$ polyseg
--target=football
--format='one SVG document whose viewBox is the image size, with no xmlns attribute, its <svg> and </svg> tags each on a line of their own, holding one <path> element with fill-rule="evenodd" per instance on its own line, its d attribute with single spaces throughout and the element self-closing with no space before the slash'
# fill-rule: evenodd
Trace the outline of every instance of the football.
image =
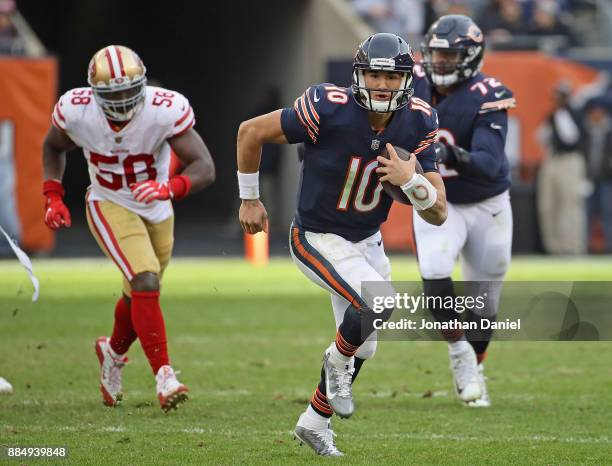
<svg viewBox="0 0 612 466">
<path fill-rule="evenodd" d="M 386 194 L 391 197 L 395 201 L 404 204 L 411 205 L 411 202 L 401 188 L 392 184 L 387 181 L 382 181 L 381 183 Z M 407 150 L 398 146 L 394 146 L 399 158 L 403 160 L 408 160 L 412 154 Z M 416 160 L 415 171 L 418 174 L 423 174 L 424 172 L 418 160 Z M 383 148 L 380 155 L 388 159 L 390 158 L 386 147 Z"/>
</svg>

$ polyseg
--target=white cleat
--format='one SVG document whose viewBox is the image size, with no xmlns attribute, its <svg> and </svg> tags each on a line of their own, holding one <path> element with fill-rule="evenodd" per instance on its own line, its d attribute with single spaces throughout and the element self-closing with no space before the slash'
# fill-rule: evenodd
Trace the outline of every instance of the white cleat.
<svg viewBox="0 0 612 466">
<path fill-rule="evenodd" d="M 5 379 L 1 377 L 0 378 L 0 394 L 10 394 L 13 392 L 13 388 L 11 384 Z"/>
<path fill-rule="evenodd" d="M 308 426 L 308 423 L 305 419 L 307 413 L 303 413 L 298 420 L 297 424 L 294 431 L 294 438 L 300 442 L 300 445 L 305 444 L 311 448 L 316 454 L 323 456 L 344 456 L 344 454 L 336 447 L 334 438 L 337 436 L 331 429 L 331 421 L 329 421 L 325 427 L 319 430 Z"/>
<path fill-rule="evenodd" d="M 339 416 L 343 418 L 349 418 L 353 413 L 355 409 L 352 393 L 352 378 L 354 371 L 354 357 L 351 357 L 347 363 L 336 359 L 333 354 L 332 349 L 336 347 L 334 342 L 323 355 L 323 369 L 325 374 L 326 392 L 327 400 L 334 412 Z"/>
<path fill-rule="evenodd" d="M 486 382 L 487 377 L 484 374 L 484 366 L 481 362 L 478 366 L 478 371 L 482 394 L 481 394 L 480 398 L 466 403 L 467 407 L 482 408 L 487 408 L 491 406 L 491 402 L 489 396 L 487 387 Z"/>
<path fill-rule="evenodd" d="M 458 353 L 453 353 L 449 352 L 450 362 L 450 368 L 453 374 L 454 382 L 457 395 L 462 401 L 467 402 L 474 401 L 482 396 L 482 391 L 479 372 L 478 373 L 476 354 L 471 346 L 466 346 L 465 350 Z"/>
<path fill-rule="evenodd" d="M 126 355 L 119 358 L 113 357 L 110 352 L 109 337 L 102 336 L 97 339 L 95 343 L 95 349 L 100 365 L 100 390 L 103 398 L 103 402 L 106 406 L 113 407 L 117 405 L 122 399 L 122 382 L 121 371 L 127 360 Z"/>
<path fill-rule="evenodd" d="M 188 399 L 187 392 L 189 391 L 187 387 L 178 381 L 172 367 L 168 365 L 160 367 L 156 376 L 157 388 L 157 394 L 161 408 L 165 413 L 172 409 L 177 409 L 179 405 Z"/>
</svg>

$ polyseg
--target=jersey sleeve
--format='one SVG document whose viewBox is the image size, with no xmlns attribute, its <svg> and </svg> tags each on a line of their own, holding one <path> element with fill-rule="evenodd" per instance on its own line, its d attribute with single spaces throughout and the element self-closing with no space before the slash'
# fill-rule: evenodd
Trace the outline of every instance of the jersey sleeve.
<svg viewBox="0 0 612 466">
<path fill-rule="evenodd" d="M 505 145 L 508 123 L 507 112 L 503 111 L 493 111 L 477 116 L 471 141 L 470 160 L 469 164 L 462 169 L 461 173 L 469 175 L 480 176 L 486 178 L 495 178 L 506 156 L 505 151 Z"/>
<path fill-rule="evenodd" d="M 82 119 L 87 107 L 91 105 L 96 105 L 92 90 L 88 87 L 72 89 L 68 91 L 59 98 L 53 109 L 51 116 L 51 124 L 61 131 L 68 133 L 78 131 L 79 123 Z"/>
<path fill-rule="evenodd" d="M 438 135 L 438 118 L 436 110 L 428 105 L 422 106 L 424 102 L 419 99 L 412 98 L 411 108 L 421 112 L 423 116 L 423 129 L 420 133 L 419 141 L 413 152 L 417 158 L 424 172 L 437 172 L 436 156 L 433 144 L 437 141 Z"/>
<path fill-rule="evenodd" d="M 179 136 L 185 133 L 195 125 L 195 114 L 187 98 L 180 93 L 176 93 L 175 97 L 171 99 L 173 103 L 170 107 L 166 107 L 168 115 L 166 115 L 168 127 L 168 138 Z"/>
<path fill-rule="evenodd" d="M 65 115 L 66 109 L 67 93 L 62 95 L 58 101 L 55 105 L 51 117 L 51 121 L 54 126 L 61 131 L 66 132 L 68 128 L 67 129 L 68 122 Z"/>
<path fill-rule="evenodd" d="M 499 86 L 494 88 L 484 96 L 480 104 L 479 111 L 480 115 L 498 111 L 507 110 L 516 107 L 516 100 L 511 90 L 499 83 Z"/>
<path fill-rule="evenodd" d="M 344 89 L 329 85 L 320 84 L 315 86 L 310 87 L 299 97 L 295 101 L 293 107 L 283 109 L 281 115 L 281 125 L 284 133 L 289 143 L 297 143 L 302 142 L 316 144 L 320 136 L 321 129 L 322 117 L 331 110 L 330 105 L 337 105 L 327 99 L 327 90 L 332 87 L 339 93 L 338 95 L 339 99 Z"/>
</svg>

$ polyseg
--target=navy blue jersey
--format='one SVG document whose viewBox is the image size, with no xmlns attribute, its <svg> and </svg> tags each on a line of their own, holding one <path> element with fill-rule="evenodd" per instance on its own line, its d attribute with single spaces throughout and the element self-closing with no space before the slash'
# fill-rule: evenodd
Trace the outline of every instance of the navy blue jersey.
<svg viewBox="0 0 612 466">
<path fill-rule="evenodd" d="M 470 163 L 459 171 L 446 169 L 441 163 L 440 170 L 446 188 L 447 200 L 452 203 L 473 203 L 492 197 L 507 190 L 510 185 L 509 163 L 504 149 L 507 131 L 507 109 L 516 105 L 512 92 L 500 82 L 481 73 L 459 84 L 450 96 L 442 96 L 436 93 L 431 85 L 426 79 L 418 66 L 415 70 L 415 95 L 437 109 L 439 118 L 439 138 L 469 151 L 471 155 Z"/>
<path fill-rule="evenodd" d="M 305 230 L 324 233 L 334 233 L 350 241 L 360 241 L 377 232 L 387 216 L 393 200 L 385 194 L 374 170 L 378 165 L 376 159 L 384 145 L 389 142 L 416 154 L 425 172 L 437 171 L 432 143 L 436 140 L 438 127 L 436 111 L 418 99 L 412 99 L 407 106 L 395 112 L 387 127 L 378 134 L 371 129 L 367 111 L 356 103 L 349 88 L 340 88 L 328 83 L 308 88 L 295 102 L 294 107 L 283 109 L 281 119 L 283 132 L 290 143 L 306 142 L 302 168 L 295 222 Z"/>
</svg>

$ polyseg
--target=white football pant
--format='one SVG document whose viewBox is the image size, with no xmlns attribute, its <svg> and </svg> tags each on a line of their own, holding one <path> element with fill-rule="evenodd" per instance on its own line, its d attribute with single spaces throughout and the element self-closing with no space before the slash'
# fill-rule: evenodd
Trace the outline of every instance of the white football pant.
<svg viewBox="0 0 612 466">
<path fill-rule="evenodd" d="M 337 329 L 343 320 L 345 312 L 350 304 L 349 300 L 354 295 L 356 300 L 366 301 L 362 297 L 362 282 L 375 281 L 390 281 L 391 267 L 382 243 L 382 236 L 380 231 L 361 241 L 353 243 L 335 234 L 329 233 L 317 233 L 300 230 L 292 226 L 290 238 L 290 248 L 293 260 L 301 271 L 314 283 L 330 292 L 335 321 Z M 375 331 L 365 343 L 360 346 L 355 356 L 362 359 L 369 359 L 375 354 L 377 344 Z M 384 292 L 391 295 L 395 293 L 390 284 Z"/>
<path fill-rule="evenodd" d="M 451 277 L 455 262 L 460 255 L 463 281 L 491 282 L 480 286 L 478 295 L 486 291 L 491 306 L 487 306 L 489 315 L 496 315 L 501 291 L 501 283 L 509 266 L 511 254 L 513 223 L 509 192 L 505 192 L 480 202 L 469 204 L 448 204 L 448 218 L 442 226 L 435 226 L 426 222 L 418 215 L 414 215 L 414 231 L 420 272 L 423 279 L 439 279 Z"/>
</svg>

